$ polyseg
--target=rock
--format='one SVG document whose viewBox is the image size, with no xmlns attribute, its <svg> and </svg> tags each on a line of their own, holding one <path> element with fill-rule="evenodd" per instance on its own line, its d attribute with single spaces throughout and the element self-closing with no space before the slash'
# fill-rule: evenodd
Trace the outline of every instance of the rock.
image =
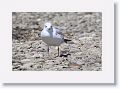
<svg viewBox="0 0 120 89">
<path fill-rule="evenodd" d="M 20 67 L 21 70 L 28 70 L 33 68 L 34 64 L 35 63 L 27 63 Z"/>
<path fill-rule="evenodd" d="M 28 63 L 32 60 L 28 59 L 25 59 L 21 60 L 21 63 Z"/>
</svg>

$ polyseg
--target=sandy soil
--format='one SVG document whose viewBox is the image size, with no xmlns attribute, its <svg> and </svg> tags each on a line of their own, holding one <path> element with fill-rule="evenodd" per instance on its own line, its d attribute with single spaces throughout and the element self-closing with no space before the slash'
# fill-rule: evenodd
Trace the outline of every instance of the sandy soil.
<svg viewBox="0 0 120 89">
<path fill-rule="evenodd" d="M 101 71 L 102 69 L 102 14 L 98 12 L 95 13 L 87 12 L 86 13 L 80 12 L 79 13 L 75 12 L 70 13 L 66 12 L 58 12 L 52 13 L 54 12 L 44 13 L 40 13 L 36 12 L 32 13 L 13 12 L 12 15 L 12 70 L 15 71 Z M 50 22 L 56 27 L 60 29 L 63 33 L 65 38 L 71 39 L 73 41 L 66 44 L 66 43 L 61 44 L 60 48 L 60 52 L 61 56 L 57 58 L 57 51 L 56 47 L 51 47 L 50 50 L 50 57 L 47 53 L 47 47 L 45 43 L 44 43 L 38 35 L 41 31 L 45 22 Z"/>
</svg>

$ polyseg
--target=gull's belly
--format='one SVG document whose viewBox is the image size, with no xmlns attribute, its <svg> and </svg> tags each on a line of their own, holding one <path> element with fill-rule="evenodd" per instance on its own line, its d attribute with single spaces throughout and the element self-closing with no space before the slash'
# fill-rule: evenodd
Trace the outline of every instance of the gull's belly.
<svg viewBox="0 0 120 89">
<path fill-rule="evenodd" d="M 42 39 L 47 45 L 52 46 L 59 46 L 62 42 L 63 44 L 63 39 L 59 38 L 46 37 L 42 37 Z"/>
</svg>

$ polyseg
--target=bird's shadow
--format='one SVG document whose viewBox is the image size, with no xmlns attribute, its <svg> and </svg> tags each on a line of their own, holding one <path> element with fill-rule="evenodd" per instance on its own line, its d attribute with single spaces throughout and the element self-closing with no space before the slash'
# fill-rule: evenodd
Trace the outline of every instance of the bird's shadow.
<svg viewBox="0 0 120 89">
<path fill-rule="evenodd" d="M 59 58 L 60 57 L 67 57 L 72 54 L 68 53 L 66 54 L 60 54 Z"/>
<path fill-rule="evenodd" d="M 59 57 L 67 57 L 71 55 L 68 51 L 64 50 L 66 51 L 61 51 Z"/>
<path fill-rule="evenodd" d="M 62 57 L 67 57 L 71 55 L 69 52 L 65 51 L 61 51 L 60 54 L 61 55 L 57 55 L 53 58 Z"/>
</svg>

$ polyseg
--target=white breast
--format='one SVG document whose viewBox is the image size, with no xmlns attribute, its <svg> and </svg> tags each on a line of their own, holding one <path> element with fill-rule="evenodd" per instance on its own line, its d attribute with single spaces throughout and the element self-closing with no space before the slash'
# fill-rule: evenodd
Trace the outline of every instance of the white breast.
<svg viewBox="0 0 120 89">
<path fill-rule="evenodd" d="M 47 37 L 42 37 L 42 39 L 47 45 L 52 46 L 58 46 L 62 43 L 64 42 L 59 38 L 55 38 Z"/>
<path fill-rule="evenodd" d="M 63 44 L 63 38 L 62 38 L 58 35 L 54 33 L 50 34 L 50 33 L 46 31 L 42 31 L 41 33 L 41 37 L 42 39 L 47 45 L 52 46 L 59 46 L 62 42 Z"/>
</svg>

